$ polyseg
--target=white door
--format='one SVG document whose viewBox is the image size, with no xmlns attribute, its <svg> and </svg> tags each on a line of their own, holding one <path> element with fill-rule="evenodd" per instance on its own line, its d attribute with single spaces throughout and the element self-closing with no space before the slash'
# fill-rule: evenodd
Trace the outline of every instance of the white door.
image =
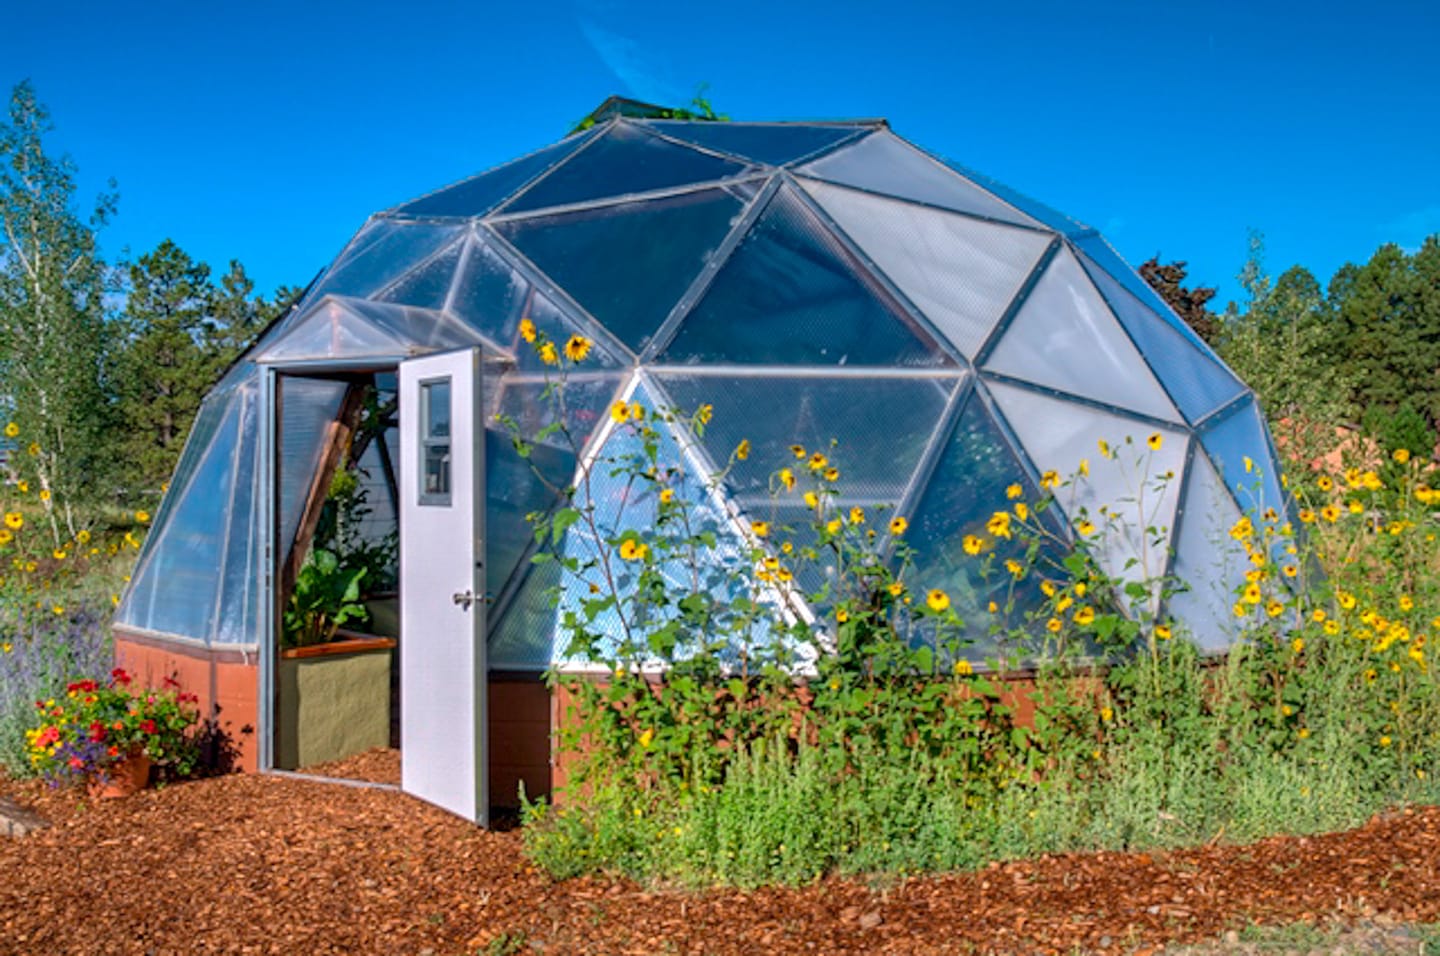
<svg viewBox="0 0 1440 956">
<path fill-rule="evenodd" d="M 399 371 L 400 443 L 400 584 L 401 630 L 400 636 L 402 789 L 484 826 L 488 821 L 486 698 L 485 587 L 483 563 L 484 471 L 479 348 L 430 355 L 402 362 Z"/>
</svg>

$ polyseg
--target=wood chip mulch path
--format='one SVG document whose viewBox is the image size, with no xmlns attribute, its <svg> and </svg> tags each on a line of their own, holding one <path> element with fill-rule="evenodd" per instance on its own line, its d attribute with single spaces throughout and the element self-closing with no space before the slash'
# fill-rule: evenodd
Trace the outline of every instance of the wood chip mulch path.
<svg viewBox="0 0 1440 956">
<path fill-rule="evenodd" d="M 997 865 L 980 872 L 914 879 L 879 888 L 836 878 L 806 888 L 711 892 L 647 891 L 624 881 L 586 878 L 554 884 L 524 861 L 518 832 L 483 832 L 400 793 L 257 775 L 237 775 L 178 785 L 99 805 L 80 805 L 75 796 L 0 779 L 0 793 L 31 803 L 54 825 L 22 839 L 0 839 L 0 954 L 397 953 L 764 953 L 1155 952 L 1164 946 L 1215 938 L 1248 922 L 1281 923 L 1327 919 L 1440 921 L 1440 807 L 1387 814 L 1356 831 L 1309 838 L 1275 838 L 1248 846 L 1203 848 L 1159 854 L 1095 853 Z"/>
</svg>

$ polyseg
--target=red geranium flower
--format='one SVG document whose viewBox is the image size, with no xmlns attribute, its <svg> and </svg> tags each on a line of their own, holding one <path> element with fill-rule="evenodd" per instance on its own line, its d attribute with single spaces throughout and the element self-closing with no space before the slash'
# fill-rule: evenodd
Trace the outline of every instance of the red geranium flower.
<svg viewBox="0 0 1440 956">
<path fill-rule="evenodd" d="M 146 719 L 139 724 L 139 729 L 144 733 L 149 734 L 153 734 L 157 732 L 157 725 L 153 719 Z"/>
<path fill-rule="evenodd" d="M 90 728 L 90 739 L 95 742 L 99 742 L 104 740 L 106 736 L 106 729 L 103 723 L 97 720 L 91 723 Z"/>
<path fill-rule="evenodd" d="M 124 686 L 128 686 L 132 680 L 131 676 L 122 668 L 117 668 L 111 671 L 112 682 L 117 685 Z"/>
</svg>

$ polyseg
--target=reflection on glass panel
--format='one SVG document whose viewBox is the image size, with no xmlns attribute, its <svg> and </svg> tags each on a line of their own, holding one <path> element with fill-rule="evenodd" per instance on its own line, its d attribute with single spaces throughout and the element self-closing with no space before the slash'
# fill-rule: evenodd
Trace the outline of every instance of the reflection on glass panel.
<svg viewBox="0 0 1440 956">
<path fill-rule="evenodd" d="M 638 353 L 644 347 L 728 233 L 742 209 L 742 203 L 726 191 L 717 189 L 560 215 L 513 221 L 496 225 L 497 230 L 607 328 Z"/>
<path fill-rule="evenodd" d="M 734 495 L 768 494 L 775 471 L 793 463 L 792 444 L 826 455 L 839 471 L 842 494 L 860 500 L 897 504 L 941 418 L 945 403 L 961 378 L 915 379 L 874 379 L 806 377 L 721 378 L 656 372 L 656 379 L 679 409 L 687 415 L 706 403 L 714 409 L 701 443 L 718 467 L 725 467 L 742 439 L 752 445 L 745 461 L 735 461 L 727 481 Z"/>
<path fill-rule="evenodd" d="M 1206 456 L 1198 452 L 1192 460 L 1177 540 L 1173 574 L 1182 590 L 1170 597 L 1167 603 L 1167 614 L 1189 631 L 1189 635 L 1205 652 L 1223 651 L 1238 636 L 1244 625 L 1230 611 L 1239 590 L 1245 583 L 1245 573 L 1249 566 L 1244 546 L 1230 536 L 1230 531 L 1241 515 Z"/>
<path fill-rule="evenodd" d="M 1026 561 L 1027 542 L 1016 536 L 1007 539 L 990 534 L 986 526 L 993 513 L 1014 508 L 1006 489 L 1017 483 L 1023 490 L 1022 500 L 1034 504 L 1040 496 L 979 397 L 971 394 L 941 454 L 912 517 L 907 539 L 916 552 L 912 590 L 945 589 L 953 606 L 967 626 L 967 636 L 973 643 L 963 655 L 977 663 L 1008 649 L 998 646 L 989 634 L 992 625 L 1015 626 L 1025 624 L 1025 614 L 1044 603 L 1039 581 L 1058 578 L 1062 553 L 1055 543 L 1047 541 L 1024 578 L 1017 580 L 1005 567 L 1006 560 Z M 1060 533 L 1053 513 L 1046 512 L 1040 519 L 1053 536 Z M 967 536 L 984 543 L 982 552 L 972 555 L 965 547 Z"/>
<path fill-rule="evenodd" d="M 232 504 L 229 516 L 219 605 L 217 609 L 214 640 L 223 643 L 252 643 L 259 641 L 260 619 L 258 607 L 260 570 L 259 524 L 255 512 L 260 490 L 258 467 L 258 446 L 259 416 L 257 383 L 243 388 L 241 414 L 234 454 L 235 477 Z"/>
<path fill-rule="evenodd" d="M 1132 295 L 1095 263 L 1082 256 L 1082 264 L 1130 335 L 1147 358 L 1176 404 L 1192 423 L 1232 400 L 1244 390 L 1244 386 L 1222 365 L 1179 333 L 1167 322 Z"/>
<path fill-rule="evenodd" d="M 836 237 L 787 189 L 783 187 L 720 270 L 705 295 L 681 324 L 675 339 L 666 348 L 661 361 L 682 364 L 717 362 L 758 364 L 943 366 L 952 363 L 927 333 L 885 301 L 883 290 L 859 268 Z"/>
<path fill-rule="evenodd" d="M 583 363 L 584 368 L 615 368 L 621 364 L 604 341 L 580 327 L 547 297 L 537 290 L 485 241 L 477 239 L 458 283 L 451 309 L 455 315 L 515 358 L 516 368 L 525 371 L 541 371 L 547 368 L 533 343 L 525 341 L 520 332 L 521 320 L 528 317 L 534 325 L 538 335 L 560 347 L 574 334 L 584 334 L 593 344 Z"/>
<path fill-rule="evenodd" d="M 1150 416 L 1178 423 L 1182 420 L 1146 363 L 1068 249 L 1061 249 L 1025 300 L 1024 304 L 984 362 L 986 369 Z"/>
<path fill-rule="evenodd" d="M 422 459 L 419 504 L 424 505 L 450 505 L 451 483 L 451 380 L 446 378 L 420 383 L 422 436 L 421 441 Z"/>
<path fill-rule="evenodd" d="M 506 214 L 722 179 L 747 172 L 748 166 L 668 142 L 635 126 L 622 123 L 611 127 L 601 138 L 541 179 L 502 210 Z"/>
<path fill-rule="evenodd" d="M 1281 523 L 1287 520 L 1291 499 L 1283 490 L 1278 466 L 1272 458 L 1263 420 L 1254 401 L 1247 401 L 1218 421 L 1207 424 L 1201 435 L 1202 443 L 1217 466 L 1225 484 L 1236 497 L 1242 507 L 1257 523 L 1263 519 L 1268 511 L 1273 511 Z"/>
<path fill-rule="evenodd" d="M 335 421 L 348 386 L 343 382 L 321 379 L 285 376 L 280 379 L 278 393 L 281 410 L 279 453 L 277 457 L 279 534 L 278 547 L 287 551 L 295 538 L 308 493 L 320 465 L 330 424 Z"/>
<path fill-rule="evenodd" d="M 1168 564 L 1170 541 L 1189 439 L 1187 433 L 1163 428 L 1014 385 L 985 380 L 986 385 L 1037 471 L 1054 471 L 1061 479 L 1076 478 L 1058 497 L 1058 505 L 1073 522 L 1085 516 L 1099 527 L 1095 548 L 1100 564 L 1111 575 L 1132 582 L 1158 582 Z M 1087 463 L 1088 475 L 1079 475 L 1082 460 Z M 1101 441 L 1114 452 L 1108 455 L 1101 453 Z M 1152 435 L 1158 439 L 1158 449 L 1149 443 Z"/>
<path fill-rule="evenodd" d="M 594 132 L 579 134 L 420 198 L 398 208 L 395 213 L 420 217 L 467 217 L 483 215 L 551 167 L 562 161 L 593 136 Z"/>
<path fill-rule="evenodd" d="M 209 642 L 212 638 L 227 536 L 230 530 L 243 395 L 233 392 L 228 402 L 214 407 L 220 422 L 201 451 L 191 479 L 152 534 L 153 542 L 143 568 L 137 570 L 122 621 L 144 629 Z"/>
<path fill-rule="evenodd" d="M 381 220 L 366 227 L 305 298 L 311 303 L 329 292 L 359 297 L 370 296 L 424 262 L 441 247 L 461 236 L 462 226 L 442 226 Z"/>
<path fill-rule="evenodd" d="M 1036 220 L 963 178 L 955 172 L 920 152 L 893 134 L 882 130 L 799 169 L 805 174 L 881 194 L 895 196 L 970 214 L 1033 227 L 1040 225 Z"/>
<path fill-rule="evenodd" d="M 1046 234 L 975 219 L 821 183 L 806 182 L 805 187 L 895 285 L 965 356 L 973 358 L 1008 308 L 1052 239 Z"/>
<path fill-rule="evenodd" d="M 859 126 L 819 126 L 798 124 L 706 123 L 683 121 L 650 121 L 646 125 L 666 135 L 708 148 L 772 165 L 782 165 L 819 151 L 861 131 Z"/>
<path fill-rule="evenodd" d="M 383 301 L 392 302 L 432 309 L 441 309 L 444 305 L 465 245 L 462 240 L 451 245 L 435 256 L 426 264 L 416 269 L 383 291 L 378 298 Z"/>
</svg>

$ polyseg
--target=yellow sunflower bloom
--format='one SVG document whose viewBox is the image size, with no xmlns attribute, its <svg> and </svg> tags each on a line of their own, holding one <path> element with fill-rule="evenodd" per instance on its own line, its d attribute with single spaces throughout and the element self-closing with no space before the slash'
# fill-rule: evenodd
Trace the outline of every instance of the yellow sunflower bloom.
<svg viewBox="0 0 1440 956">
<path fill-rule="evenodd" d="M 927 593 L 926 600 L 927 606 L 933 611 L 938 612 L 942 612 L 949 608 L 950 604 L 950 599 L 948 595 L 945 591 L 938 589 L 932 589 Z"/>
<path fill-rule="evenodd" d="M 567 341 L 565 347 L 565 355 L 573 364 L 583 361 L 589 353 L 592 347 L 592 342 L 583 336 L 577 334 L 571 336 Z"/>
<path fill-rule="evenodd" d="M 908 520 L 902 516 L 895 516 L 889 523 L 889 531 L 892 536 L 903 536 L 908 529 Z"/>
<path fill-rule="evenodd" d="M 537 330 L 534 322 L 528 318 L 522 318 L 519 324 L 519 333 L 525 342 L 534 344 L 537 336 Z"/>
</svg>

